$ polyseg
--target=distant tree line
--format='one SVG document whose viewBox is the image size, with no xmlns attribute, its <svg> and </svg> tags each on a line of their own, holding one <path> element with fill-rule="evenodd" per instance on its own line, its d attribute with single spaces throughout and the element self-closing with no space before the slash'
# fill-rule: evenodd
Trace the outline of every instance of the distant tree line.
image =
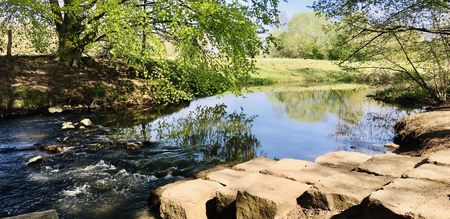
<svg viewBox="0 0 450 219">
<path fill-rule="evenodd" d="M 351 53 L 351 47 L 341 47 L 341 39 L 331 27 L 329 27 L 330 22 L 325 17 L 313 12 L 302 12 L 292 17 L 286 24 L 282 24 L 282 26 L 274 31 L 273 35 L 278 42 L 277 46 L 272 48 L 271 53 L 273 57 L 293 58 L 322 59 L 337 60 L 342 58 Z"/>
</svg>

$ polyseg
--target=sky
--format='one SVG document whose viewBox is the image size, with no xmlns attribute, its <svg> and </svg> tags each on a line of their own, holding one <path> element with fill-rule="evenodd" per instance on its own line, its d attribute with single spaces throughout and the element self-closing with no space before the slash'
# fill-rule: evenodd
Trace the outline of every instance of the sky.
<svg viewBox="0 0 450 219">
<path fill-rule="evenodd" d="M 307 7 L 307 6 L 311 6 L 314 1 L 315 0 L 288 0 L 288 2 L 281 2 L 279 8 L 282 13 L 286 13 L 288 16 L 290 18 L 297 13 L 308 11 L 312 11 L 312 9 Z"/>
</svg>

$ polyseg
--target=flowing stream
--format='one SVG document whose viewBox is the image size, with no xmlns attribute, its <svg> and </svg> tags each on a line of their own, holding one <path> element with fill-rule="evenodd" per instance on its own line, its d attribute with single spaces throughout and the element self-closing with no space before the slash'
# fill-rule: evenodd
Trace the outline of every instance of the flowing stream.
<svg viewBox="0 0 450 219">
<path fill-rule="evenodd" d="M 312 161 L 321 154 L 339 150 L 356 151 L 369 154 L 386 153 L 383 144 L 393 141 L 394 133 L 393 126 L 398 119 L 419 110 L 402 109 L 375 101 L 365 96 L 373 91 L 366 88 L 338 89 L 333 87 L 320 89 L 278 88 L 264 90 L 237 96 L 230 94 L 199 99 L 191 102 L 189 106 L 164 114 L 153 114 L 141 111 L 126 111 L 101 113 L 67 114 L 52 116 L 36 116 L 0 121 L 0 217 L 55 208 L 62 218 L 135 218 L 147 209 L 149 193 L 152 189 L 179 179 L 190 177 L 196 172 L 218 164 L 243 162 L 260 155 L 275 159 L 288 157 Z M 76 122 L 89 117 L 97 126 L 91 130 L 61 130 L 61 124 L 66 121 Z M 35 149 L 36 144 L 56 144 L 66 140 L 64 152 L 52 154 Z M 28 159 L 41 154 L 43 161 L 39 164 L 26 166 Z M 109 142 L 145 142 L 137 148 L 115 144 Z"/>
</svg>

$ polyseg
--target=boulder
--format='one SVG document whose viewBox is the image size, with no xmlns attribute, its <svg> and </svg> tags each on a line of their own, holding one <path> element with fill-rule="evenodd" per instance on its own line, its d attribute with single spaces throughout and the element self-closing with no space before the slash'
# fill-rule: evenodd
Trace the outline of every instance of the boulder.
<svg viewBox="0 0 450 219">
<path fill-rule="evenodd" d="M 333 168 L 306 161 L 286 158 L 280 160 L 275 164 L 261 171 L 261 173 L 282 177 L 293 180 L 309 184 L 313 184 L 318 183 L 323 179 L 330 176 L 346 172 L 349 172 L 343 169 Z"/>
<path fill-rule="evenodd" d="M 323 179 L 313 187 L 307 191 L 298 199 L 298 203 L 304 208 L 313 209 L 317 209 L 333 211 L 340 211 L 345 210 L 359 203 L 372 192 L 383 187 L 386 184 L 391 181 L 392 178 L 383 176 L 375 176 L 375 175 L 357 172 L 348 172 L 334 175 Z"/>
<path fill-rule="evenodd" d="M 40 149 L 50 153 L 59 153 L 63 151 L 63 147 L 58 145 L 45 145 L 39 148 Z"/>
<path fill-rule="evenodd" d="M 60 107 L 49 107 L 48 110 L 49 113 L 53 114 L 55 113 L 59 113 L 63 112 L 63 109 Z"/>
<path fill-rule="evenodd" d="M 344 169 L 350 170 L 356 168 L 357 166 L 371 158 L 369 155 L 357 152 L 343 151 L 338 151 L 336 152 L 331 152 L 324 155 L 320 156 L 315 159 L 315 162 L 319 164 L 334 167 L 338 167 Z"/>
<path fill-rule="evenodd" d="M 42 161 L 42 156 L 38 155 L 40 156 L 36 156 L 32 158 L 31 157 L 27 163 L 27 165 L 31 165 L 36 164 Z"/>
<path fill-rule="evenodd" d="M 437 181 L 449 184 L 450 186 L 450 166 L 440 166 L 432 164 L 424 164 L 420 166 L 411 170 L 407 171 L 402 177 L 407 178 L 417 178 L 430 180 Z"/>
<path fill-rule="evenodd" d="M 160 200 L 160 214 L 162 218 L 171 218 L 176 219 L 180 218 L 197 219 L 207 218 L 207 211 L 206 206 L 207 202 L 215 198 L 217 191 L 224 186 L 218 183 L 201 179 L 197 179 L 175 184 L 175 185 L 166 187 L 162 192 Z"/>
<path fill-rule="evenodd" d="M 141 142 L 127 142 L 126 144 L 126 148 L 129 150 L 137 150 L 141 148 L 142 144 Z"/>
<path fill-rule="evenodd" d="M 64 122 L 62 125 L 62 129 L 64 130 L 69 129 L 75 129 L 75 127 L 72 122 Z"/>
<path fill-rule="evenodd" d="M 358 166 L 357 171 L 369 173 L 377 175 L 396 177 L 401 177 L 406 171 L 411 170 L 417 165 L 423 161 L 424 159 L 420 157 L 412 157 L 404 155 L 398 155 L 390 153 L 386 154 L 375 155 L 370 159 L 363 163 Z"/>
<path fill-rule="evenodd" d="M 275 164 L 276 162 L 275 160 L 269 159 L 265 157 L 259 157 L 255 158 L 246 162 L 233 166 L 233 169 L 237 170 L 253 172 L 258 172 L 264 169 L 265 169 L 271 165 Z"/>
<path fill-rule="evenodd" d="M 438 219 L 449 218 L 450 214 L 450 201 L 448 196 L 450 193 L 450 185 L 448 184 L 432 181 L 420 179 L 402 179 L 400 178 L 395 180 L 381 189 L 372 193 L 362 207 L 363 210 L 360 214 L 358 218 L 417 218 Z"/>
<path fill-rule="evenodd" d="M 274 218 L 287 216 L 292 211 L 296 209 L 296 199 L 305 191 L 311 187 L 309 185 L 280 177 L 272 176 L 254 172 L 239 171 L 230 169 L 225 169 L 209 173 L 206 177 L 208 180 L 212 180 L 226 186 L 225 189 L 219 190 L 216 196 L 216 206 L 220 207 L 218 211 L 228 208 L 235 209 L 236 218 Z"/>
<path fill-rule="evenodd" d="M 29 213 L 15 216 L 2 218 L 5 219 L 58 219 L 59 217 L 57 211 L 54 209 L 50 209 L 52 210 L 49 210 L 38 212 Z"/>
<path fill-rule="evenodd" d="M 236 199 L 236 218 L 281 218 L 285 217 L 295 210 L 297 205 L 296 200 L 300 195 L 310 188 L 310 186 L 306 184 L 290 180 L 284 178 L 260 174 L 255 174 L 248 177 L 242 178 L 230 187 L 238 191 Z"/>
<path fill-rule="evenodd" d="M 431 163 L 439 165 L 443 165 L 450 166 L 450 149 L 446 149 L 448 150 L 443 150 L 435 152 L 429 155 L 428 162 Z"/>
<path fill-rule="evenodd" d="M 82 120 L 81 119 L 80 124 L 81 124 L 85 126 L 85 127 L 89 127 L 93 126 L 93 122 L 91 120 L 87 118 L 86 118 Z"/>
</svg>

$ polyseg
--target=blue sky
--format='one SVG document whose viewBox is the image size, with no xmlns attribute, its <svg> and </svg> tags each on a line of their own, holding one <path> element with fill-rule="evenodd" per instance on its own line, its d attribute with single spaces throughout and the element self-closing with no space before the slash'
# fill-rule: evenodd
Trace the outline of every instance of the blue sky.
<svg viewBox="0 0 450 219">
<path fill-rule="evenodd" d="M 307 6 L 311 6 L 314 1 L 315 0 L 288 0 L 288 2 L 281 2 L 280 5 L 280 11 L 285 13 L 290 17 L 297 13 L 307 11 L 312 11 L 312 9 L 311 8 L 307 8 Z"/>
</svg>

